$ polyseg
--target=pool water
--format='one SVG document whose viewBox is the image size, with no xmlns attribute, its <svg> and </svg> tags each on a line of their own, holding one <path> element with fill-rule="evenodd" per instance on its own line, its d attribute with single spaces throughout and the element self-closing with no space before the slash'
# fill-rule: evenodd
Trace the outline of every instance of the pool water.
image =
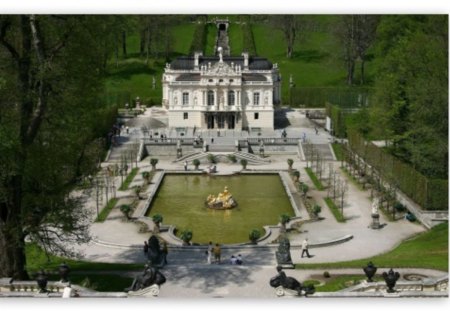
<svg viewBox="0 0 450 311">
<path fill-rule="evenodd" d="M 175 225 L 179 232 L 189 228 L 193 233 L 192 243 L 205 244 L 209 242 L 224 244 L 244 243 L 249 241 L 248 236 L 252 229 L 258 229 L 264 234 L 263 225 L 277 225 L 281 214 L 288 214 L 294 216 L 293 210 L 284 188 L 278 175 L 274 174 L 271 175 L 245 175 L 223 176 L 195 175 L 165 175 L 149 210 L 146 215 L 151 217 L 155 214 L 161 214 L 163 218 L 163 223 Z M 239 206 L 229 210 L 213 210 L 206 207 L 204 203 L 209 194 L 216 196 L 223 191 L 226 185 Z"/>
</svg>

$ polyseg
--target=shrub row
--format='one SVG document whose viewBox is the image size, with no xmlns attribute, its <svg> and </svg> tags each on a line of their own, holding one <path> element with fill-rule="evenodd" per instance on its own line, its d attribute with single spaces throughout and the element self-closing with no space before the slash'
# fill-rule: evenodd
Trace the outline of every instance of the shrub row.
<svg viewBox="0 0 450 311">
<path fill-rule="evenodd" d="M 349 144 L 350 148 L 366 161 L 370 165 L 387 181 L 397 184 L 402 191 L 426 210 L 448 210 L 448 181 L 440 179 L 430 179 L 426 177 L 409 165 L 396 158 L 382 149 L 371 143 L 367 143 L 360 134 L 351 130 L 348 134 Z"/>
</svg>

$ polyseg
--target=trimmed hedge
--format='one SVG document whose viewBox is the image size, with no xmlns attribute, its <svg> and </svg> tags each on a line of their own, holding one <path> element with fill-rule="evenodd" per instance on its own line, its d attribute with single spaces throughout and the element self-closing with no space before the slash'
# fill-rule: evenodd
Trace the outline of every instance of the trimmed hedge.
<svg viewBox="0 0 450 311">
<path fill-rule="evenodd" d="M 348 135 L 349 145 L 351 149 L 355 152 L 377 171 L 381 174 L 383 178 L 398 185 L 401 191 L 403 192 L 426 210 L 448 210 L 448 180 L 436 179 L 430 179 L 426 177 L 407 164 L 398 159 L 372 143 L 367 143 L 360 134 L 354 131 L 349 131 Z"/>
</svg>

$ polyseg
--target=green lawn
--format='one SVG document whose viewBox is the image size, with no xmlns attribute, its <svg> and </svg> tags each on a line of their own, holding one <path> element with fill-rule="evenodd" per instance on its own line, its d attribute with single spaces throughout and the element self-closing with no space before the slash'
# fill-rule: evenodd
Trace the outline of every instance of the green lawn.
<svg viewBox="0 0 450 311">
<path fill-rule="evenodd" d="M 358 284 L 367 279 L 362 271 L 362 275 L 332 275 L 328 278 L 323 279 L 322 276 L 320 279 L 326 283 L 321 286 L 317 285 L 318 281 L 315 279 L 309 280 L 305 280 L 304 283 L 306 285 L 313 284 L 316 288 L 316 292 L 335 292 Z M 383 281 L 383 278 L 377 276 L 372 279 L 377 282 Z"/>
<path fill-rule="evenodd" d="M 344 155 L 343 146 L 342 144 L 334 143 L 332 144 L 331 144 L 337 160 L 340 161 L 342 161 L 344 159 Z"/>
<path fill-rule="evenodd" d="M 268 24 L 258 24 L 252 26 L 255 40 L 256 48 L 259 56 L 266 57 L 274 63 L 278 63 L 282 77 L 282 96 L 285 103 L 289 102 L 289 77 L 292 75 L 296 88 L 307 87 L 341 87 L 346 86 L 345 80 L 346 76 L 345 67 L 340 55 L 341 48 L 332 34 L 332 31 L 321 30 L 304 35 L 302 40 L 297 41 L 294 47 L 293 57 L 289 60 L 286 56 L 286 45 L 281 31 L 272 27 Z M 316 19 L 319 23 L 322 30 L 332 26 L 331 23 L 335 17 L 331 16 L 317 16 Z M 366 72 L 366 80 L 371 80 L 374 74 L 371 60 L 367 61 L 365 66 Z M 301 99 L 294 98 L 293 102 L 297 104 L 302 104 Z M 355 70 L 355 80 L 359 79 L 359 72 Z"/>
<path fill-rule="evenodd" d="M 72 272 L 79 271 L 115 271 L 120 270 L 135 271 L 144 269 L 142 264 L 127 264 L 107 263 L 91 262 L 80 260 L 70 259 L 52 255 L 47 258 L 44 251 L 34 243 L 28 243 L 26 246 L 26 253 L 27 263 L 26 268 L 30 276 L 35 272 L 41 269 L 43 269 L 48 272 L 56 273 L 59 265 L 64 262 L 70 267 Z"/>
<path fill-rule="evenodd" d="M 217 32 L 217 28 L 215 25 L 209 24 L 207 26 L 207 33 L 205 51 L 205 56 L 210 56 L 215 55 L 215 51 L 214 51 L 216 40 Z"/>
<path fill-rule="evenodd" d="M 325 201 L 330 210 L 337 221 L 342 223 L 345 222 L 345 218 L 342 214 L 340 210 L 335 204 L 331 198 L 324 198 Z"/>
<path fill-rule="evenodd" d="M 98 216 L 96 220 L 96 222 L 104 222 L 113 208 L 114 208 L 118 201 L 118 198 L 113 198 L 109 200 L 107 204 L 101 211 Z"/>
<path fill-rule="evenodd" d="M 175 26 L 172 28 L 173 44 L 173 50 L 175 55 L 187 55 L 189 52 L 193 37 L 197 24 L 193 23 L 185 23 L 180 25 Z"/>
<path fill-rule="evenodd" d="M 228 29 L 229 39 L 230 51 L 230 55 L 235 56 L 241 55 L 243 48 L 243 33 L 241 27 L 241 25 L 234 24 L 230 24 Z"/>
<path fill-rule="evenodd" d="M 133 168 L 126 178 L 123 183 L 120 187 L 119 190 L 123 191 L 128 189 L 129 187 L 129 186 L 137 174 L 139 170 L 139 168 Z"/>
<path fill-rule="evenodd" d="M 79 285 L 96 291 L 103 292 L 123 292 L 125 288 L 130 287 L 134 279 L 130 277 L 126 277 L 116 274 L 94 273 L 69 273 L 69 281 L 73 284 Z M 50 281 L 59 281 L 59 276 L 55 274 L 48 277 Z"/>
<path fill-rule="evenodd" d="M 318 269 L 361 268 L 371 261 L 378 267 L 387 268 L 422 268 L 435 269 L 444 271 L 448 271 L 448 223 L 444 223 L 436 226 L 429 230 L 403 242 L 396 248 L 384 254 L 360 260 L 321 264 L 306 264 L 296 265 L 296 269 Z"/>
<path fill-rule="evenodd" d="M 311 168 L 307 167 L 309 168 L 305 168 L 305 170 L 316 188 L 316 189 L 320 191 L 325 189 L 321 182 L 314 173 Z"/>
</svg>

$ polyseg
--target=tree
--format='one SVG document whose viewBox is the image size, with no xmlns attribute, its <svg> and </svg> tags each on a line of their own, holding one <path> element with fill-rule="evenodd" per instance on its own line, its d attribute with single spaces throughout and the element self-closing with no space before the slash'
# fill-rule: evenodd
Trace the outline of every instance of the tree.
<svg viewBox="0 0 450 311">
<path fill-rule="evenodd" d="M 342 45 L 344 61 L 346 65 L 347 76 L 346 80 L 349 85 L 354 84 L 354 74 L 357 60 L 361 60 L 361 67 L 360 84 L 365 83 L 365 69 L 364 65 L 367 58 L 367 51 L 374 41 L 379 18 L 377 15 L 343 15 L 337 23 L 335 30 L 335 34 L 338 40 Z"/>
<path fill-rule="evenodd" d="M 448 173 L 448 16 L 430 15 L 432 16 L 383 16 L 377 34 L 379 38 L 377 42 L 377 56 L 381 60 L 378 69 L 373 104 L 370 115 L 374 135 L 384 138 L 391 143 L 389 149 L 397 157 L 410 164 L 416 169 L 428 177 L 447 179 Z M 398 24 L 408 27 L 403 29 Z M 391 38 L 395 35 L 395 41 Z"/>
<path fill-rule="evenodd" d="M 83 175 L 87 176 L 97 166 L 99 154 L 99 143 L 94 143 L 94 138 L 97 133 L 94 126 L 104 107 L 98 96 L 102 91 L 103 45 L 98 45 L 103 35 L 100 25 L 100 18 L 93 16 L 54 16 L 13 15 L 0 17 L 0 77 L 8 76 L 8 80 L 0 80 L 0 210 L 0 277 L 28 278 L 26 269 L 25 238 L 39 243 L 45 250 L 60 254 L 74 255 L 70 245 L 88 240 L 87 226 L 88 214 L 82 210 L 81 199 L 70 194 L 74 184 Z"/>
<path fill-rule="evenodd" d="M 271 23 L 274 28 L 278 29 L 282 32 L 286 45 L 286 58 L 292 58 L 294 50 L 294 45 L 299 38 L 304 35 L 304 32 L 309 31 L 311 27 L 312 21 L 308 16 L 300 15 L 271 15 L 270 17 Z"/>
</svg>

